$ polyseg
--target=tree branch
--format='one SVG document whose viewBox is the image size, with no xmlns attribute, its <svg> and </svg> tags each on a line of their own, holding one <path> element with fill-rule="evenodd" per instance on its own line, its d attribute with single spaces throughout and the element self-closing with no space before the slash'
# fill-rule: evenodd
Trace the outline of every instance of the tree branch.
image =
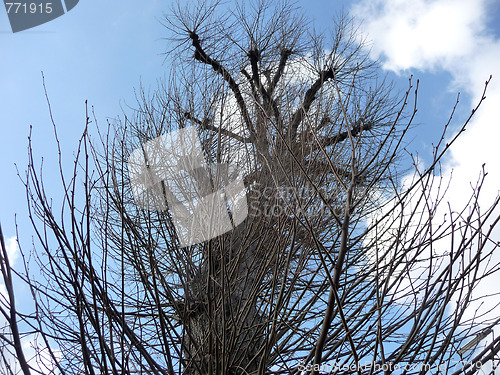
<svg viewBox="0 0 500 375">
<path fill-rule="evenodd" d="M 297 110 L 294 114 L 290 126 L 288 130 L 289 139 L 295 139 L 297 132 L 298 127 L 309 110 L 313 102 L 316 98 L 316 95 L 321 88 L 325 82 L 334 77 L 334 71 L 333 67 L 331 68 L 320 72 L 320 76 L 314 83 L 307 91 L 304 97 L 303 103 Z"/>
<path fill-rule="evenodd" d="M 324 138 L 319 140 L 323 147 L 327 147 L 345 141 L 349 136 L 349 131 L 338 133 L 338 134 L 334 136 Z M 368 122 L 361 125 L 361 121 L 357 121 L 354 125 L 350 131 L 350 134 L 354 137 L 358 135 L 362 131 L 367 130 L 371 130 L 375 124 L 371 121 Z"/>
<path fill-rule="evenodd" d="M 9 302 L 9 312 L 4 312 L 2 307 L 0 308 L 7 318 L 14 342 L 14 346 L 18 360 L 24 375 L 30 375 L 30 369 L 23 352 L 19 330 L 17 323 L 17 316 L 18 314 L 16 310 L 14 292 L 12 280 L 12 275 L 10 265 L 1 227 L 0 225 L 0 244 L 1 248 L 0 259 L 0 265 L 3 279 L 8 296 Z"/>
<path fill-rule="evenodd" d="M 283 49 L 281 52 L 281 56 L 277 71 L 274 76 L 273 79 L 268 88 L 270 95 L 273 93 L 279 81 L 282 76 L 285 67 L 289 57 L 291 54 L 291 50 L 287 49 Z"/>
<path fill-rule="evenodd" d="M 225 135 L 243 143 L 252 143 L 251 138 L 243 137 L 230 131 L 229 130 L 214 126 L 209 124 L 209 119 L 202 120 L 204 121 L 198 119 L 188 112 L 185 112 L 184 115 L 186 118 L 192 121 L 201 126 L 203 130 L 208 130 Z"/>
<path fill-rule="evenodd" d="M 196 33 L 192 32 L 189 35 L 192 41 L 192 44 L 195 48 L 195 53 L 194 57 L 195 59 L 212 67 L 214 71 L 221 75 L 223 78 L 229 85 L 235 96 L 238 105 L 241 111 L 246 125 L 251 134 L 254 134 L 252 123 L 250 118 L 246 104 L 242 96 L 239 86 L 228 71 L 227 71 L 223 65 L 206 54 L 201 45 L 199 39 L 199 37 Z"/>
</svg>

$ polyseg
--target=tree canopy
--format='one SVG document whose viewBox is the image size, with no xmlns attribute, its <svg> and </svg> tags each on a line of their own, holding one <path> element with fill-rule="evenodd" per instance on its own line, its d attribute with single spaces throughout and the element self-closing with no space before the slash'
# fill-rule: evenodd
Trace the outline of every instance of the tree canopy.
<svg viewBox="0 0 500 375">
<path fill-rule="evenodd" d="M 17 320 L 40 337 L 40 352 L 51 358 L 52 372 L 72 374 L 249 374 L 390 373 L 399 370 L 412 374 L 440 371 L 474 373 L 494 358 L 500 349 L 498 337 L 485 350 L 471 351 L 464 345 L 494 327 L 489 315 L 469 314 L 482 297 L 472 294 L 479 282 L 498 270 L 491 257 L 499 245 L 490 236 L 499 219 L 496 199 L 489 208 L 478 207 L 477 200 L 485 174 L 474 187 L 467 208 L 449 207 L 447 217 L 442 216 L 446 183 L 439 175 L 439 163 L 460 133 L 449 139 L 446 126 L 434 150 L 432 163 L 424 169 L 404 151 L 405 137 L 417 111 L 418 84 L 410 78 L 407 92 L 399 93 L 382 77 L 378 63 L 371 61 L 353 20 L 338 16 L 330 33 L 318 33 L 299 8 L 286 0 L 224 3 L 203 2 L 174 7 L 164 20 L 171 48 L 165 55 L 172 72 L 153 93 L 139 90 L 137 107 L 105 128 L 95 126 L 88 112 L 73 171 L 60 174 L 65 193 L 59 214 L 44 189 L 43 179 L 30 150 L 30 163 L 24 178 L 31 218 L 38 237 L 35 256 L 43 278 L 29 276 L 29 268 L 17 273 L 31 289 L 36 308 L 34 314 L 22 314 L 15 309 L 14 296 L 9 292 L 0 306 L 8 324 L 0 340 L 6 352 L 15 352 L 24 374 L 30 373 L 30 362 L 21 355 Z M 11 269 L 2 244 L 2 273 L 6 286 L 12 285 Z M 2 354 L 3 370 L 14 374 L 7 355 Z M 413 167 L 402 169 L 400 160 L 413 160 Z"/>
</svg>

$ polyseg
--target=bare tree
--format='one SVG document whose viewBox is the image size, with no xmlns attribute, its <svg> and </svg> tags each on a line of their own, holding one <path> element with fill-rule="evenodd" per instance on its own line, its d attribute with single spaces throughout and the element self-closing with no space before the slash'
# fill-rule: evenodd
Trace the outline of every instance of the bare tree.
<svg viewBox="0 0 500 375">
<path fill-rule="evenodd" d="M 64 193 L 60 216 L 49 202 L 30 150 L 30 163 L 24 178 L 32 221 L 38 237 L 36 258 L 45 280 L 29 277 L 28 269 L 17 274 L 30 286 L 35 302 L 35 315 L 18 314 L 10 294 L 1 312 L 10 312 L 10 333 L 0 336 L 5 347 L 18 349 L 22 334 L 15 328 L 16 316 L 42 339 L 60 373 L 111 374 L 247 374 L 390 373 L 402 368 L 405 373 L 480 371 L 479 363 L 493 362 L 500 345 L 498 337 L 486 348 L 472 352 L 465 344 L 475 337 L 472 350 L 495 323 L 486 315 L 468 314 L 482 297 L 472 294 L 479 282 L 498 270 L 499 264 L 492 256 L 498 245 L 490 236 L 498 221 L 497 198 L 487 210 L 477 204 L 484 173 L 462 212 L 450 207 L 446 220 L 440 216 L 445 186 L 439 175 L 439 163 L 456 137 L 445 144 L 447 125 L 436 147 L 432 164 L 422 171 L 416 163 L 411 180 L 397 162 L 403 159 L 404 138 L 416 114 L 418 83 L 400 96 L 379 76 L 377 63 L 370 61 L 352 23 L 341 16 L 331 34 L 317 34 L 294 3 L 257 1 L 251 4 L 235 3 L 231 10 L 216 2 L 174 9 L 165 21 L 173 47 L 166 56 L 172 67 L 172 76 L 151 95 L 141 89 L 136 110 L 101 133 L 88 116 L 70 179 L 66 178 L 60 161 Z M 203 239 L 185 236 L 193 226 L 193 205 L 220 189 L 226 193 L 222 213 L 228 215 L 232 229 Z M 184 163 L 173 177 L 166 165 L 166 134 L 177 134 L 184 147 L 178 159 Z M 141 188 L 131 183 L 135 162 L 145 176 Z M 235 194 L 228 186 L 240 178 L 243 188 Z M 176 184 L 190 183 L 192 190 L 176 190 Z M 9 280 L 10 266 L 5 262 L 4 279 Z M 202 153 L 192 156 L 198 142 Z M 204 215 L 204 224 L 215 224 Z M 95 128 L 95 140 L 88 135 Z"/>
</svg>

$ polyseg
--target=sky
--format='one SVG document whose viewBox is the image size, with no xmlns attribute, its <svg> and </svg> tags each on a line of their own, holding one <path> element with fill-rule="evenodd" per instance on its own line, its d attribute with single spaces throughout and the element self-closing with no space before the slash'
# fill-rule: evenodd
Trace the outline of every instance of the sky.
<svg viewBox="0 0 500 375">
<path fill-rule="evenodd" d="M 42 80 L 42 70 L 59 135 L 65 162 L 70 163 L 85 124 L 85 99 L 92 106 L 100 124 L 117 117 L 127 105 L 134 106 L 134 91 L 140 84 L 152 88 L 169 71 L 162 54 L 169 46 L 163 38 L 168 34 L 160 22 L 163 14 L 169 11 L 170 1 L 151 0 L 140 2 L 136 0 L 80 0 L 79 4 L 68 13 L 50 22 L 29 30 L 13 34 L 9 25 L 6 12 L 0 9 L 0 174 L 0 222 L 14 260 L 16 256 L 16 245 L 12 238 L 16 236 L 15 217 L 19 227 L 19 239 L 24 250 L 30 251 L 32 231 L 27 216 L 25 190 L 17 174 L 16 164 L 22 176 L 27 164 L 27 148 L 30 125 L 37 162 L 43 157 L 48 191 L 56 191 L 57 155 Z M 453 183 L 447 199 L 458 204 L 470 191 L 470 183 L 476 182 L 483 162 L 488 173 L 483 198 L 485 206 L 496 197 L 500 188 L 500 146 L 500 0 L 358 0 L 354 1 L 300 0 L 299 4 L 321 29 L 328 27 L 334 15 L 341 11 L 352 14 L 362 24 L 361 28 L 370 45 L 372 58 L 380 61 L 384 72 L 403 91 L 411 75 L 420 81 L 419 109 L 408 149 L 419 154 L 424 164 L 429 161 L 432 150 L 460 92 L 460 105 L 451 127 L 452 133 L 461 125 L 481 96 L 485 81 L 493 75 L 484 103 L 445 161 L 444 174 L 453 173 Z"/>
</svg>

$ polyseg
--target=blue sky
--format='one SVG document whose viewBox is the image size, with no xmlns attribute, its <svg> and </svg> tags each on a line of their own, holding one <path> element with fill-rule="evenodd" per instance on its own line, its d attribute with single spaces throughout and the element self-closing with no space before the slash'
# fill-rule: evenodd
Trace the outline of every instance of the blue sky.
<svg viewBox="0 0 500 375">
<path fill-rule="evenodd" d="M 73 10 L 53 21 L 29 30 L 12 34 L 5 11 L 0 8 L 0 124 L 2 146 L 0 150 L 0 221 L 6 238 L 15 236 L 14 214 L 17 214 L 21 242 L 28 251 L 31 246 L 31 230 L 27 216 L 24 187 L 17 177 L 15 163 L 23 173 L 27 164 L 27 138 L 32 124 L 35 153 L 39 161 L 43 155 L 48 192 L 56 191 L 58 170 L 51 125 L 43 89 L 41 71 L 43 71 L 66 162 L 70 164 L 85 122 L 85 99 L 94 107 L 98 121 L 104 126 L 106 119 L 121 115 L 124 104 L 134 105 L 134 89 L 142 82 L 144 86 L 153 88 L 168 70 L 161 54 L 167 48 L 166 31 L 159 21 L 169 9 L 170 1 L 149 0 L 140 2 L 136 0 L 81 0 Z M 341 10 L 355 14 L 372 45 L 372 57 L 380 59 L 385 71 L 400 89 L 405 89 L 410 75 L 420 79 L 419 112 L 415 122 L 421 125 L 413 130 L 410 150 L 419 152 L 425 161 L 453 106 L 457 92 L 461 91 L 461 106 L 454 126 L 458 126 L 478 99 L 484 82 L 490 74 L 494 75 L 486 102 L 460 143 L 453 149 L 445 167 L 446 174 L 454 167 L 456 182 L 449 196 L 450 201 L 459 201 L 471 182 L 476 180 L 481 164 L 485 162 L 490 175 L 485 200 L 492 200 L 500 188 L 500 148 L 497 143 L 500 137 L 500 0 L 369 0 L 347 1 L 303 0 L 298 2 L 321 28 L 326 28 L 334 15 Z M 11 240 L 9 247 L 16 247 Z"/>
<path fill-rule="evenodd" d="M 158 21 L 166 7 L 158 1 L 151 1 L 139 8 L 136 1 L 106 1 L 83 0 L 73 10 L 53 21 L 33 29 L 14 34 L 10 30 L 6 13 L 0 10 L 0 41 L 2 57 L 0 61 L 0 125 L 3 143 L 0 153 L 0 169 L 2 178 L 0 212 L 2 225 L 7 236 L 14 234 L 13 213 L 19 213 L 19 223 L 25 223 L 24 193 L 16 173 L 14 162 L 22 172 L 27 164 L 26 151 L 29 126 L 33 125 L 33 137 L 37 155 L 46 157 L 47 173 L 53 172 L 54 145 L 49 116 L 43 90 L 41 71 L 43 71 L 55 118 L 67 158 L 71 158 L 75 143 L 83 129 L 85 117 L 85 100 L 94 105 L 98 119 L 102 122 L 121 113 L 120 105 L 133 102 L 134 90 L 141 80 L 152 85 L 168 67 L 162 65 L 163 60 L 160 55 L 166 44 L 160 40 L 166 33 Z"/>
</svg>

